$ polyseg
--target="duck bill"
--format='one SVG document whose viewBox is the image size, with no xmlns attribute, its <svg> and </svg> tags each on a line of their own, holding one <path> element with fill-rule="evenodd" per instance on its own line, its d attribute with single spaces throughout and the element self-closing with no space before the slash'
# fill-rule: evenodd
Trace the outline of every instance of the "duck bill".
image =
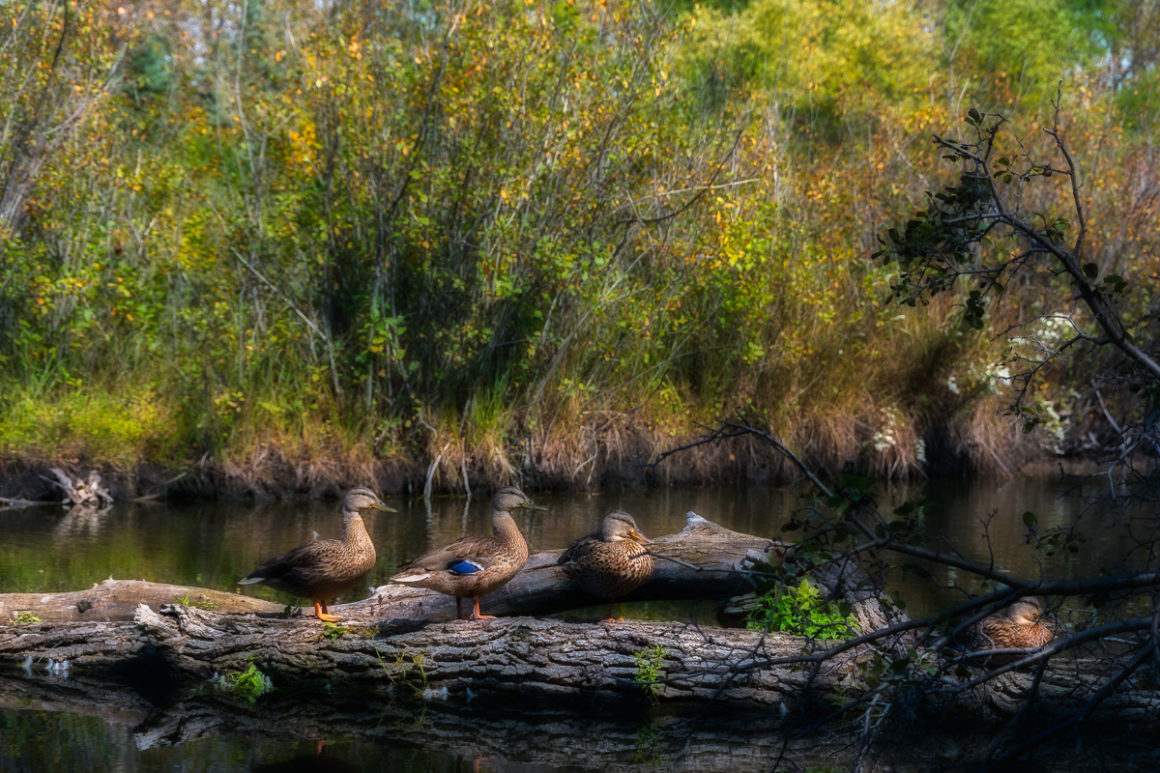
<svg viewBox="0 0 1160 773">
<path fill-rule="evenodd" d="M 523 509 L 541 511 L 547 511 L 549 508 L 546 506 L 539 505 L 534 503 L 529 500 L 525 500 L 525 501 L 521 507 Z"/>
<path fill-rule="evenodd" d="M 399 512 L 394 508 L 389 506 L 381 502 L 377 502 L 372 505 L 372 509 L 384 512 Z"/>
<path fill-rule="evenodd" d="M 652 544 L 655 542 L 639 532 L 633 529 L 628 536 L 632 539 L 642 544 Z"/>
</svg>

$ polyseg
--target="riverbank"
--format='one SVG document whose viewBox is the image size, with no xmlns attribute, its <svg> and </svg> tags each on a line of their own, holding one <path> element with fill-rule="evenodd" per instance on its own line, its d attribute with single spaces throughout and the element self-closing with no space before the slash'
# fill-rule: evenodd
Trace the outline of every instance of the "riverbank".
<svg viewBox="0 0 1160 773">
<path fill-rule="evenodd" d="M 600 435 L 585 433 L 587 439 L 538 448 L 531 438 L 503 447 L 473 448 L 451 440 L 418 453 L 377 456 L 360 448 L 284 448 L 274 444 L 259 444 L 243 455 L 217 460 L 206 454 L 182 462 L 145 460 L 129 463 L 83 454 L 49 454 L 37 449 L 0 455 L 0 496 L 52 502 L 61 498 L 50 471 L 58 467 L 78 479 L 95 470 L 116 501 L 153 497 L 197 499 L 216 498 L 263 501 L 338 497 L 353 485 L 368 484 L 387 495 L 484 491 L 515 479 L 530 490 L 590 490 L 645 486 L 698 486 L 720 484 L 779 484 L 797 479 L 797 471 L 779 452 L 756 436 L 743 436 L 701 444 L 708 432 L 677 434 L 641 427 L 625 427 Z M 955 475 L 1043 476 L 1091 468 L 1091 460 L 1081 454 L 1060 455 L 1014 429 L 999 436 L 992 426 L 989 437 L 962 435 L 954 438 L 931 431 L 907 447 L 878 447 L 850 431 L 844 441 L 816 434 L 787 440 L 787 445 L 817 469 L 849 472 L 894 479 Z"/>
</svg>

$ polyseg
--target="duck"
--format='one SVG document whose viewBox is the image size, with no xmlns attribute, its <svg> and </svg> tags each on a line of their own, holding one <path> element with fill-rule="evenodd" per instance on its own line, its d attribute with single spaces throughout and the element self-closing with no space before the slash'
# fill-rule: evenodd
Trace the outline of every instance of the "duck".
<svg viewBox="0 0 1160 773">
<path fill-rule="evenodd" d="M 335 622 L 342 618 L 329 614 L 328 601 L 339 596 L 359 583 L 375 565 L 376 555 L 374 544 L 366 530 L 362 515 L 368 511 L 397 512 L 394 508 L 385 505 L 375 493 L 364 487 L 355 487 L 346 494 L 342 508 L 343 539 L 317 539 L 269 559 L 240 581 L 240 585 L 264 583 L 278 590 L 312 600 L 316 617 L 323 622 Z"/>
<path fill-rule="evenodd" d="M 600 531 L 575 540 L 557 561 L 566 575 L 574 580 L 588 593 L 609 601 L 609 607 L 602 620 L 623 620 L 612 615 L 615 601 L 638 587 L 652 575 L 655 562 L 645 546 L 653 542 L 639 531 L 633 517 L 622 509 L 607 513 L 602 522 Z"/>
<path fill-rule="evenodd" d="M 515 509 L 547 510 L 533 502 L 517 486 L 504 486 L 493 494 L 491 516 L 492 534 L 488 536 L 466 536 L 415 559 L 390 579 L 395 582 L 423 587 L 456 597 L 457 619 L 464 619 L 461 604 L 464 598 L 472 598 L 473 608 L 468 620 L 494 619 L 493 615 L 482 615 L 478 599 L 496 590 L 515 576 L 524 565 L 528 557 L 528 546 L 512 516 Z"/>
<path fill-rule="evenodd" d="M 983 649 L 1039 649 L 1050 643 L 1054 638 L 1054 633 L 1042 622 L 1043 614 L 1042 605 L 1038 599 L 1031 597 L 1023 597 L 1014 602 L 1001 612 L 984 618 L 978 625 L 977 629 Z"/>
</svg>

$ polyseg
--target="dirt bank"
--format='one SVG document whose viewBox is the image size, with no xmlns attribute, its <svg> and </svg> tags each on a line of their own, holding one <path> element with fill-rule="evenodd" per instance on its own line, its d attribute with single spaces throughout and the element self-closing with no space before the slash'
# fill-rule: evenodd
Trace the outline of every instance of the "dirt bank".
<svg viewBox="0 0 1160 773">
<path fill-rule="evenodd" d="M 644 486 L 782 483 L 796 478 L 795 471 L 774 448 L 750 435 L 687 448 L 656 463 L 662 453 L 695 443 L 702 435 L 677 436 L 636 428 L 622 428 L 615 432 L 542 448 L 527 440 L 501 451 L 483 452 L 451 444 L 411 456 L 379 458 L 339 450 L 290 453 L 271 445 L 256 447 L 242 457 L 219 461 L 205 457 L 177 465 L 145 461 L 129 466 L 108 463 L 100 459 L 12 453 L 0 459 L 0 497 L 60 501 L 61 494 L 52 481 L 51 468 L 58 467 L 78 477 L 95 469 L 118 502 L 140 497 L 260 499 L 333 498 L 354 485 L 369 484 L 386 494 L 412 495 L 486 489 L 514 479 L 530 490 L 565 490 Z M 925 455 L 908 464 L 885 464 L 881 452 L 855 440 L 844 443 L 816 436 L 803 438 L 792 444 L 817 469 L 852 471 L 884 477 L 959 474 L 1058 474 L 1062 466 L 1072 471 L 1088 463 L 1079 457 L 1058 457 L 1013 434 L 1012 441 L 952 444 L 945 437 L 928 439 Z M 896 457 L 910 454 L 899 450 Z"/>
</svg>

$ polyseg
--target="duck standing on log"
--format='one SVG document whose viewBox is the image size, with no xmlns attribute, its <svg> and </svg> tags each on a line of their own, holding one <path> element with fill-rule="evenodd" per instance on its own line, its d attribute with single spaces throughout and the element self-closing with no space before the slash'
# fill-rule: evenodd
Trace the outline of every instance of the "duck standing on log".
<svg viewBox="0 0 1160 773">
<path fill-rule="evenodd" d="M 396 582 L 424 587 L 456 598 L 457 619 L 463 619 L 461 601 L 469 596 L 475 605 L 469 619 L 491 619 L 495 616 L 481 614 L 478 598 L 494 591 L 510 580 L 524 565 L 528 556 L 527 545 L 511 514 L 516 509 L 546 510 L 547 508 L 536 505 L 517 487 L 509 486 L 497 490 L 492 501 L 492 536 L 467 536 L 416 559 L 390 579 Z"/>
<path fill-rule="evenodd" d="M 620 509 L 606 514 L 599 532 L 578 539 L 559 557 L 558 562 L 567 576 L 578 582 L 585 591 L 610 602 L 603 620 L 614 620 L 613 611 L 615 600 L 626 595 L 646 581 L 652 575 L 654 562 L 645 545 L 653 542 L 640 533 L 632 516 Z"/>
<path fill-rule="evenodd" d="M 327 602 L 355 586 L 375 566 L 376 552 L 362 518 L 362 512 L 370 510 L 397 512 L 394 508 L 387 506 L 369 488 L 357 487 L 347 493 L 342 509 L 343 539 L 318 539 L 268 560 L 238 583 L 243 585 L 263 582 L 275 589 L 301 597 L 312 598 L 317 619 L 328 622 L 341 619 L 328 613 Z"/>
</svg>

